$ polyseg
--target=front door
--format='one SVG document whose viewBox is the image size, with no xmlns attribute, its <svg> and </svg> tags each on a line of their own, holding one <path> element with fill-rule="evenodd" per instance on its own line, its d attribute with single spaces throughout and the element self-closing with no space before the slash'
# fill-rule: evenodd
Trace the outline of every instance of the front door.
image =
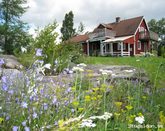
<svg viewBox="0 0 165 131">
<path fill-rule="evenodd" d="M 130 56 L 133 56 L 134 54 L 134 45 L 132 44 L 130 44 Z"/>
</svg>

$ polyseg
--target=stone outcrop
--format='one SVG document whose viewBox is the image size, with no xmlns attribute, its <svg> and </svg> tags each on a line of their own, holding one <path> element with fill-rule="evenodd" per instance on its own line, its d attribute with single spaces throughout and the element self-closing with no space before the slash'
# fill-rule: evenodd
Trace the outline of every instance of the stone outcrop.
<svg viewBox="0 0 165 131">
<path fill-rule="evenodd" d="M 23 69 L 23 66 L 19 63 L 17 58 L 15 56 L 11 55 L 0 55 L 0 59 L 3 59 L 5 63 L 4 63 L 3 67 L 7 69 L 16 69 L 20 70 Z"/>
</svg>

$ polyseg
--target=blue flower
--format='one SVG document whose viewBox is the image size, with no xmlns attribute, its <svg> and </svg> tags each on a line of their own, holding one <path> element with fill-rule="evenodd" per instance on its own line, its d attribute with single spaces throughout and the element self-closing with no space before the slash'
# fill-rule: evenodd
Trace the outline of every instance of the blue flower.
<svg viewBox="0 0 165 131">
<path fill-rule="evenodd" d="M 46 103 L 43 104 L 43 109 L 46 110 L 48 109 L 48 104 Z"/>
<path fill-rule="evenodd" d="M 26 102 L 22 102 L 21 107 L 26 108 L 27 108 L 28 104 Z"/>
<path fill-rule="evenodd" d="M 21 125 L 26 126 L 26 120 L 21 123 L 23 124 Z"/>
<path fill-rule="evenodd" d="M 24 127 L 25 131 L 30 131 L 30 127 L 25 127 L 25 129 Z"/>
<path fill-rule="evenodd" d="M 2 76 L 2 78 L 1 78 L 3 83 L 7 83 L 7 79 L 6 76 Z"/>
<path fill-rule="evenodd" d="M 0 66 L 1 66 L 5 63 L 3 59 L 0 59 Z"/>
<path fill-rule="evenodd" d="M 37 118 L 38 117 L 36 112 L 34 112 L 33 115 L 33 119 Z"/>
<path fill-rule="evenodd" d="M 42 56 L 42 48 L 41 50 L 40 48 L 36 50 L 36 56 Z"/>
<path fill-rule="evenodd" d="M 8 89 L 8 88 L 7 84 L 3 83 L 2 85 L 2 89 L 3 91 L 7 91 Z"/>
<path fill-rule="evenodd" d="M 14 131 L 18 131 L 18 126 L 13 126 L 12 130 Z"/>
</svg>

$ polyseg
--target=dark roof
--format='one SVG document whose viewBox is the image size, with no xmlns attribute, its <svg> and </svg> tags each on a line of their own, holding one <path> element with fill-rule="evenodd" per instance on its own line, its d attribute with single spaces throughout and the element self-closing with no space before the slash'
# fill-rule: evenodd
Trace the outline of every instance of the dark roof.
<svg viewBox="0 0 165 131">
<path fill-rule="evenodd" d="M 116 32 L 116 37 L 125 36 L 134 35 L 139 25 L 143 18 L 143 16 L 139 16 L 139 17 L 132 18 L 119 21 L 120 22 L 116 22 L 105 24 L 100 24 L 93 30 L 93 34 L 96 30 L 97 31 L 98 28 L 106 28 Z M 72 37 L 70 40 L 70 41 L 77 42 L 84 42 L 89 39 L 88 34 L 83 34 L 85 35 L 80 35 Z"/>
<path fill-rule="evenodd" d="M 77 42 L 75 43 L 80 42 L 84 42 L 89 39 L 88 35 L 86 34 L 82 35 L 78 35 L 73 37 L 68 41 Z"/>
<path fill-rule="evenodd" d="M 110 26 L 111 26 L 113 31 L 116 31 L 116 37 L 123 36 L 133 35 L 136 31 L 140 23 L 143 18 L 143 16 L 139 16 L 141 17 L 137 17 L 129 19 L 121 20 L 121 21 L 117 23 L 117 22 L 106 24 Z"/>
</svg>

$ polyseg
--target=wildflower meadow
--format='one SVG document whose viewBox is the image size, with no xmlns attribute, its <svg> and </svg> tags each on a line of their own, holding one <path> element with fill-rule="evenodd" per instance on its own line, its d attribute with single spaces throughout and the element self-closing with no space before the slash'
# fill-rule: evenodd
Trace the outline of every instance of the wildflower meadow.
<svg viewBox="0 0 165 131">
<path fill-rule="evenodd" d="M 86 130 L 101 131 L 116 130 L 125 131 L 130 130 L 130 131 L 139 129 L 144 130 L 156 130 L 163 131 L 165 126 L 165 111 L 162 105 L 157 103 L 158 98 L 164 93 L 160 90 L 150 90 L 149 92 L 145 92 L 145 85 L 141 82 L 137 81 L 136 83 L 129 81 L 122 80 L 113 82 L 113 75 L 111 71 L 100 69 L 100 76 L 98 80 L 98 84 L 93 83 L 91 79 L 94 75 L 95 71 L 86 69 L 87 65 L 83 63 L 76 65 L 72 68 L 67 70 L 69 72 L 66 78 L 62 74 L 62 73 L 50 79 L 45 79 L 45 71 L 51 69 L 52 64 L 48 63 L 44 64 L 40 58 L 43 54 L 41 49 L 36 49 L 35 61 L 30 68 L 16 74 L 12 73 L 10 76 L 2 75 L 0 85 L 1 85 L 0 94 L 1 98 L 0 113 L 0 130 L 5 131 L 13 130 L 14 131 L 35 131 L 39 130 L 44 131 L 44 130 L 65 131 L 71 130 L 80 131 L 88 131 Z M 4 63 L 4 60 L 0 58 L 0 63 L 1 69 Z M 58 64 L 57 59 L 54 63 L 54 68 Z M 107 82 L 107 77 L 110 77 L 112 81 Z M 127 72 L 131 72 L 133 70 L 127 70 Z M 69 77 L 74 79 L 68 79 Z"/>
</svg>

